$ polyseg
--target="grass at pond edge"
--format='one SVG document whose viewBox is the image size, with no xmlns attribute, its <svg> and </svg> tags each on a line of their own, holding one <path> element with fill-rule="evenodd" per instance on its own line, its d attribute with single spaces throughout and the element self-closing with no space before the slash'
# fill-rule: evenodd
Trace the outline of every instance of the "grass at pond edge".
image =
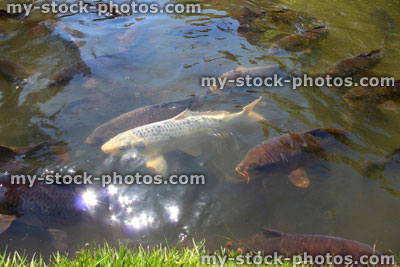
<svg viewBox="0 0 400 267">
<path fill-rule="evenodd" d="M 21 267 L 52 266 L 71 267 L 96 266 L 188 266 L 208 266 L 201 263 L 201 255 L 211 255 L 232 257 L 233 258 L 241 254 L 237 252 L 222 247 L 220 251 L 211 253 L 205 249 L 205 242 L 198 243 L 194 242 L 192 248 L 181 247 L 179 248 L 159 245 L 158 247 L 152 249 L 141 247 L 128 248 L 127 246 L 122 244 L 118 247 L 114 247 L 107 244 L 101 245 L 93 245 L 77 251 L 75 256 L 69 256 L 68 254 L 58 253 L 53 254 L 50 259 L 45 259 L 38 255 L 29 258 L 16 252 L 10 253 L 6 251 L 0 254 L 0 267 L 21 266 Z M 270 266 L 293 267 L 293 262 L 286 262 L 282 265 L 267 265 Z M 236 266 L 233 261 L 227 261 L 224 266 Z M 400 258 L 396 256 L 396 262 L 400 262 Z M 260 266 L 267 266 L 265 265 L 257 265 Z"/>
</svg>

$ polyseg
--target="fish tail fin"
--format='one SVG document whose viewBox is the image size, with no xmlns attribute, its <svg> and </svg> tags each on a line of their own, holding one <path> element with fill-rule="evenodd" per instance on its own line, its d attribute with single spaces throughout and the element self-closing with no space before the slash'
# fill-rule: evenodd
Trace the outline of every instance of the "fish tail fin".
<svg viewBox="0 0 400 267">
<path fill-rule="evenodd" d="M 260 97 L 249 104 L 243 108 L 242 114 L 247 116 L 257 121 L 261 121 L 266 119 L 261 115 L 253 111 L 254 107 L 260 102 L 262 98 Z"/>
</svg>

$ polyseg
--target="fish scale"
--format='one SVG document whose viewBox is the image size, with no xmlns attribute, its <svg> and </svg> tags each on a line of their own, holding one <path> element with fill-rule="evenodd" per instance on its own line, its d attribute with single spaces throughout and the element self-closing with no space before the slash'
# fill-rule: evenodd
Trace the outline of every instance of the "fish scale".
<svg viewBox="0 0 400 267">
<path fill-rule="evenodd" d="M 147 140 L 152 140 L 156 141 L 169 140 L 171 136 L 184 136 L 191 132 L 195 133 L 199 131 L 209 130 L 211 128 L 216 128 L 221 121 L 217 119 L 205 118 L 199 116 L 199 117 L 184 118 L 179 121 L 175 123 L 168 121 L 163 121 L 159 123 L 155 124 L 146 125 L 132 130 L 132 135 Z M 194 127 L 198 131 L 193 131 Z"/>
</svg>

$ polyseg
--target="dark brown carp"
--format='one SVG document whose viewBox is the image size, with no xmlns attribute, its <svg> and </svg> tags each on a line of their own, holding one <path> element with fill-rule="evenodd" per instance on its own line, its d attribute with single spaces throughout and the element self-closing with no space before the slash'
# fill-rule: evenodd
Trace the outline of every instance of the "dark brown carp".
<svg viewBox="0 0 400 267">
<path fill-rule="evenodd" d="M 88 79 L 89 81 L 89 77 L 96 75 L 100 76 L 107 75 L 108 71 L 105 74 L 105 70 L 121 68 L 128 69 L 136 68 L 128 59 L 130 58 L 130 54 L 122 53 L 116 53 L 118 54 L 104 55 L 93 58 L 81 60 L 53 74 L 50 79 L 48 83 L 48 87 L 55 86 L 64 86 L 68 84 L 74 78 L 79 75 Z M 71 45 L 76 47 L 78 52 L 79 48 L 72 42 Z"/>
<path fill-rule="evenodd" d="M 277 46 L 286 50 L 295 50 L 307 47 L 311 42 L 327 34 L 328 30 L 327 26 L 318 26 L 308 31 L 284 37 L 274 43 L 274 46 Z"/>
<path fill-rule="evenodd" d="M 263 234 L 258 234 L 248 239 L 242 240 L 239 242 L 241 249 L 247 252 L 256 252 L 260 251 L 265 255 L 274 255 L 274 253 L 287 257 L 302 256 L 306 253 L 314 258 L 317 256 L 328 256 L 326 255 L 347 257 L 351 256 L 351 263 L 360 262 L 362 256 L 383 256 L 382 253 L 370 246 L 359 242 L 330 236 L 312 235 L 288 234 L 275 230 L 264 228 Z M 394 264 L 394 261 L 387 264 L 390 265 Z"/>
<path fill-rule="evenodd" d="M 77 208 L 77 196 L 71 191 L 65 190 L 62 186 L 48 185 L 41 183 L 36 183 L 32 188 L 25 184 L 12 184 L 10 175 L 3 175 L 0 175 L 0 223 L 0 233 L 4 232 L 10 225 L 16 219 L 28 225 L 36 226 L 46 228 L 59 228 L 77 220 L 82 215 L 82 211 Z M 10 224 L 5 224 L 6 220 Z"/>
<path fill-rule="evenodd" d="M 9 61 L 0 59 L 0 75 L 1 75 L 10 80 L 15 81 L 22 80 L 27 78 L 32 75 L 32 74 L 23 67 L 16 63 Z"/>
<path fill-rule="evenodd" d="M 32 169 L 32 164 L 38 166 L 45 162 L 54 162 L 64 163 L 69 161 L 69 156 L 66 148 L 64 143 L 60 142 L 50 141 L 52 142 L 44 142 L 40 144 L 33 146 L 20 147 L 0 145 L 0 172 L 7 172 L 11 173 L 18 172 L 22 169 L 27 168 Z M 25 158 L 29 161 L 20 160 Z"/>
<path fill-rule="evenodd" d="M 382 104 L 390 100 L 400 100 L 400 80 L 396 80 L 393 86 L 387 86 L 365 87 L 357 87 L 352 89 L 343 96 L 343 99 L 349 104 L 353 106 L 362 107 L 368 104 L 372 104 L 374 105 L 378 104 Z"/>
<path fill-rule="evenodd" d="M 304 12 L 290 10 L 288 9 L 277 10 L 263 11 L 257 13 L 246 7 L 242 6 L 243 14 L 237 18 L 240 25 L 238 29 L 238 33 L 257 32 L 263 32 L 269 29 L 274 28 L 274 25 L 282 25 L 286 26 L 294 24 L 300 22 L 304 23 L 304 21 L 312 21 L 316 19 L 313 16 Z"/>
<path fill-rule="evenodd" d="M 83 77 L 92 75 L 91 74 L 91 70 L 90 68 L 86 63 L 84 60 L 77 62 L 69 66 L 64 69 L 57 72 L 51 77 L 49 83 L 48 81 L 48 86 L 55 86 L 66 85 L 70 81 L 77 75 L 82 75 Z"/>
<path fill-rule="evenodd" d="M 325 157 L 326 149 L 337 144 L 337 138 L 344 136 L 345 132 L 334 129 L 314 129 L 316 130 L 298 133 L 288 134 L 267 140 L 249 150 L 244 159 L 240 162 L 236 168 L 238 173 L 249 181 L 252 178 L 278 173 L 287 172 L 289 180 L 296 186 L 302 188 L 307 188 L 311 182 L 303 168 L 314 164 Z"/>
<path fill-rule="evenodd" d="M 192 109 L 192 108 L 200 105 L 201 97 L 192 97 L 184 100 L 153 105 L 142 107 L 123 114 L 97 127 L 86 139 L 86 143 L 91 144 L 97 144 L 108 140 L 125 131 L 147 124 L 172 118 L 187 109 Z"/>
<path fill-rule="evenodd" d="M 37 227 L 47 230 L 52 239 L 52 245 L 58 250 L 66 250 L 68 247 L 67 240 L 68 236 L 67 233 L 72 225 L 83 223 L 94 224 L 93 218 L 88 211 L 89 207 L 94 212 L 94 207 L 90 206 L 91 204 L 85 201 L 84 194 L 79 194 L 66 186 L 51 185 L 47 185 L 43 182 L 37 182 L 31 187 L 27 184 L 13 184 L 11 180 L 11 175 L 0 174 L 0 234 L 6 231 L 16 221 L 25 225 Z M 96 213 L 102 212 L 100 218 L 104 216 L 107 209 L 105 201 L 101 201 L 102 204 L 95 209 Z M 96 219 L 95 224 L 100 223 Z"/>
<path fill-rule="evenodd" d="M 367 53 L 365 53 L 349 58 L 341 60 L 331 67 L 325 72 L 325 75 L 329 75 L 333 77 L 350 77 L 354 75 L 367 70 L 373 67 L 383 58 L 383 52 L 382 48 L 377 50 L 373 50 Z"/>
<path fill-rule="evenodd" d="M 255 32 L 259 31 L 262 32 L 258 28 L 253 25 L 253 22 L 257 19 L 262 20 L 265 15 L 265 12 L 257 13 L 253 11 L 246 7 L 242 6 L 241 8 L 243 11 L 243 13 L 238 19 L 240 25 L 238 28 L 238 33 Z"/>
</svg>

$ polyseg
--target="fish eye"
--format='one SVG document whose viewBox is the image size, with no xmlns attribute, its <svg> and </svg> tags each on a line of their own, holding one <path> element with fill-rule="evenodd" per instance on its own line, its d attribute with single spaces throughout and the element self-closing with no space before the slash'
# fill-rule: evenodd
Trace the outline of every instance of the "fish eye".
<svg viewBox="0 0 400 267">
<path fill-rule="evenodd" d="M 121 151 L 125 150 L 125 146 L 120 146 L 119 149 Z"/>
</svg>

